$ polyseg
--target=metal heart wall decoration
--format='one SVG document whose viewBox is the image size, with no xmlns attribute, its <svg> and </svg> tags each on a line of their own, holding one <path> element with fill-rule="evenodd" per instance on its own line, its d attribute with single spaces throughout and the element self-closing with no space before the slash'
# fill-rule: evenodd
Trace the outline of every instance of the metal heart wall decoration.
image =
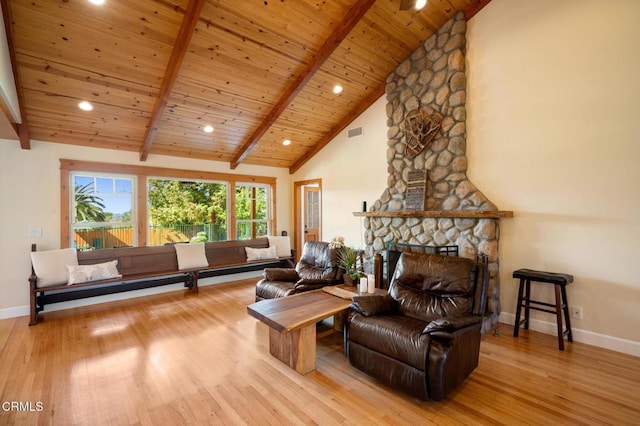
<svg viewBox="0 0 640 426">
<path fill-rule="evenodd" d="M 441 126 L 442 118 L 441 114 L 435 113 L 427 114 L 423 109 L 416 109 L 409 112 L 405 119 L 405 136 L 407 142 L 405 148 L 405 156 L 411 158 L 417 156 L 433 139 L 439 131 Z"/>
</svg>

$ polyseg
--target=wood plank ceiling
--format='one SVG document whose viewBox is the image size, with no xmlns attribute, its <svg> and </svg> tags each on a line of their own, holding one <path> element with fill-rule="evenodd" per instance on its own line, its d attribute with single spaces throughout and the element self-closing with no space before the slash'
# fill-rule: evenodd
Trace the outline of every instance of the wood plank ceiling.
<svg viewBox="0 0 640 426">
<path fill-rule="evenodd" d="M 289 168 L 292 174 L 384 93 L 385 81 L 389 73 L 445 22 L 461 10 L 469 17 L 487 4 L 488 0 L 429 0 L 424 10 L 399 11 L 400 0 L 109 0 L 99 7 L 86 0 L 1 0 L 10 17 L 9 39 L 15 51 L 18 77 L 31 139 L 139 152 L 142 161 L 150 155 L 166 155 L 229 162 L 232 169 L 243 163 Z M 84 99 L 95 105 L 93 111 L 81 111 L 77 105 Z M 333 94 L 335 84 L 343 86 L 342 94 Z M 212 134 L 202 131 L 207 124 L 214 127 Z"/>
</svg>

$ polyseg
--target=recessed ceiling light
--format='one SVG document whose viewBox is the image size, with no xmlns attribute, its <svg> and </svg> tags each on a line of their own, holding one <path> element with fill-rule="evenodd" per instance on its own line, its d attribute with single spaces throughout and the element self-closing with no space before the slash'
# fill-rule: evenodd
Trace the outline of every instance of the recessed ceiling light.
<svg viewBox="0 0 640 426">
<path fill-rule="evenodd" d="M 335 85 L 333 89 L 333 93 L 335 94 L 339 94 L 343 91 L 343 87 L 340 85 Z"/>
<path fill-rule="evenodd" d="M 416 10 L 420 10 L 426 6 L 427 2 L 427 0 L 416 0 L 415 8 Z"/>
<path fill-rule="evenodd" d="M 285 140 L 281 143 L 285 146 L 287 146 L 291 144 L 291 140 L 287 139 Z"/>
<path fill-rule="evenodd" d="M 83 101 L 78 104 L 78 106 L 79 108 L 85 111 L 89 111 L 93 110 L 93 105 L 90 103 L 86 101 Z"/>
<path fill-rule="evenodd" d="M 102 6 L 100 5 L 104 5 L 105 1 L 106 0 L 89 0 L 89 2 L 95 5 Z"/>
<path fill-rule="evenodd" d="M 209 133 L 213 132 L 214 130 L 213 126 L 209 125 L 207 125 L 203 128 L 204 132 Z"/>
</svg>

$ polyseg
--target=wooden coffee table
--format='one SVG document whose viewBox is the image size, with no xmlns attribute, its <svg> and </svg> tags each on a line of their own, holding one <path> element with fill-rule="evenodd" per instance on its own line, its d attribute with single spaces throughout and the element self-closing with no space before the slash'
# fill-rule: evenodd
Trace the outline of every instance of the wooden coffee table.
<svg viewBox="0 0 640 426">
<path fill-rule="evenodd" d="M 338 316 L 341 322 L 342 313 L 352 304 L 350 299 L 335 296 L 321 290 L 315 290 L 281 298 L 265 300 L 249 305 L 246 310 L 252 316 L 269 326 L 269 345 L 271 354 L 301 374 L 307 374 L 315 369 L 316 347 L 316 323 L 321 320 L 333 315 Z"/>
</svg>

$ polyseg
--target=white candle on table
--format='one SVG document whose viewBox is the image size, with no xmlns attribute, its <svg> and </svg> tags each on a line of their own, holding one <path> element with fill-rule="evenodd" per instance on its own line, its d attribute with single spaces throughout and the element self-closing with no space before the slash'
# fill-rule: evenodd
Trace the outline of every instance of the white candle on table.
<svg viewBox="0 0 640 426">
<path fill-rule="evenodd" d="M 358 291 L 361 293 L 366 293 L 368 290 L 368 281 L 366 276 L 361 278 L 360 278 L 359 282 Z"/>
<path fill-rule="evenodd" d="M 376 289 L 375 280 L 375 275 L 367 275 L 368 287 L 367 291 L 369 292 L 367 293 L 375 293 L 375 287 Z"/>
</svg>

